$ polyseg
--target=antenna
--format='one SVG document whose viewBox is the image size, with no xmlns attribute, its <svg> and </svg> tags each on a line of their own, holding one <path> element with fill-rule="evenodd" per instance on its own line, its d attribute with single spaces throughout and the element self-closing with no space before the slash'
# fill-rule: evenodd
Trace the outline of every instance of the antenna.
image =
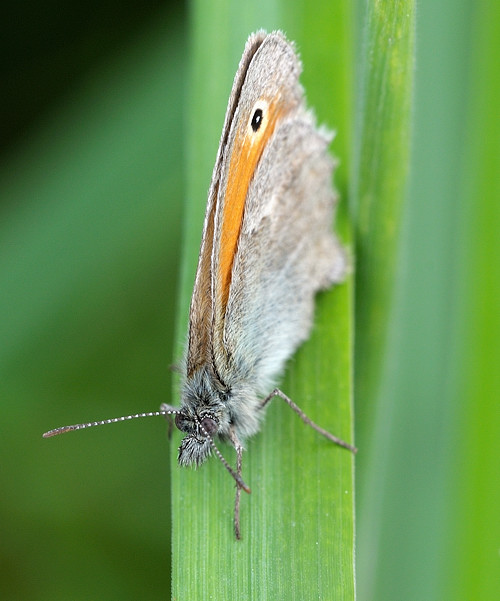
<svg viewBox="0 0 500 601">
<path fill-rule="evenodd" d="M 77 430 L 135 419 L 140 418 L 163 416 L 168 416 L 181 413 L 181 411 L 162 403 L 163 410 L 158 411 L 141 413 L 114 418 L 90 422 L 59 427 L 43 433 L 43 438 L 47 438 Z M 202 432 L 206 437 L 215 453 L 218 458 L 236 482 L 238 487 L 244 490 L 245 492 L 250 493 L 250 489 L 242 479 L 240 475 L 236 473 L 225 459 L 215 444 L 213 439 L 202 425 L 200 421 L 196 420 Z"/>
<path fill-rule="evenodd" d="M 104 425 L 139 418 L 152 417 L 176 414 L 180 412 L 178 410 L 171 409 L 165 410 L 141 413 L 109 419 L 65 426 L 54 429 L 44 433 L 42 437 L 47 438 L 68 432 L 87 428 L 97 426 Z"/>
</svg>

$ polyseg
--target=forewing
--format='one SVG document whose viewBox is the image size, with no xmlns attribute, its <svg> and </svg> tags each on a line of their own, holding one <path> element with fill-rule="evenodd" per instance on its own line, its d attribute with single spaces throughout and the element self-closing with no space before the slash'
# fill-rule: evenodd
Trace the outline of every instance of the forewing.
<svg viewBox="0 0 500 601">
<path fill-rule="evenodd" d="M 214 367 L 228 387 L 236 382 L 251 381 L 256 388 L 265 391 L 290 355 L 307 336 L 311 326 L 315 291 L 341 279 L 345 269 L 345 257 L 342 248 L 331 232 L 334 202 L 332 183 L 333 161 L 326 152 L 330 137 L 317 130 L 313 117 L 304 109 L 303 92 L 298 80 L 301 67 L 293 48 L 280 33 L 268 35 L 249 64 L 229 135 L 228 160 L 223 163 L 215 221 L 214 245 L 212 259 L 212 292 L 216 302 L 212 327 L 212 350 Z M 263 110 L 262 127 L 255 132 L 252 127 L 257 108 Z"/>
<path fill-rule="evenodd" d="M 189 378 L 198 368 L 211 360 L 211 341 L 213 316 L 212 291 L 212 262 L 214 238 L 214 222 L 219 193 L 221 173 L 227 156 L 229 136 L 243 85 L 250 62 L 267 35 L 261 31 L 252 35 L 248 40 L 235 77 L 229 100 L 208 196 L 202 239 L 190 309 L 186 374 Z"/>
</svg>

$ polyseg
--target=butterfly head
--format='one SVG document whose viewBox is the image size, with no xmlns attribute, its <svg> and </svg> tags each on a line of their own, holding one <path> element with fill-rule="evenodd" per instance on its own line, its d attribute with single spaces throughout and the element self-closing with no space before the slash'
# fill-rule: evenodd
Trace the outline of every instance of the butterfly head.
<svg viewBox="0 0 500 601">
<path fill-rule="evenodd" d="M 175 417 L 175 424 L 179 430 L 187 433 L 180 445 L 178 455 L 178 461 L 180 465 L 186 466 L 194 463 L 196 466 L 201 465 L 210 456 L 213 443 L 212 436 L 217 434 L 219 427 L 219 422 L 216 416 L 211 412 L 201 412 L 200 415 L 192 414 L 186 411 L 181 411 Z"/>
</svg>

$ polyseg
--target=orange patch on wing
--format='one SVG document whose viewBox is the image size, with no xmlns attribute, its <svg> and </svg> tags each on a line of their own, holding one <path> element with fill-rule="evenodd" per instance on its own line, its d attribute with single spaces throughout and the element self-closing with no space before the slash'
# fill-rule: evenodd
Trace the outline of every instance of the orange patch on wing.
<svg viewBox="0 0 500 601">
<path fill-rule="evenodd" d="M 222 311 L 225 312 L 228 299 L 232 273 L 232 268 L 239 240 L 248 189 L 263 151 L 276 126 L 278 119 L 286 112 L 282 104 L 276 102 L 269 105 L 267 109 L 267 117 L 257 132 L 250 131 L 247 120 L 241 124 L 241 129 L 237 133 L 234 141 L 228 175 L 223 214 L 220 244 L 219 271 Z"/>
</svg>

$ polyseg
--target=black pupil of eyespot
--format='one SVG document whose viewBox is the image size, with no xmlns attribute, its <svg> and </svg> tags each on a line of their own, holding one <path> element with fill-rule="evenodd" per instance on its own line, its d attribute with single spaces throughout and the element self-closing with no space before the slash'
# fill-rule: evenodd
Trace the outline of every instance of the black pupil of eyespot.
<svg viewBox="0 0 500 601">
<path fill-rule="evenodd" d="M 256 109 L 252 118 L 251 125 L 254 132 L 258 130 L 262 122 L 263 113 L 261 109 Z"/>
</svg>

